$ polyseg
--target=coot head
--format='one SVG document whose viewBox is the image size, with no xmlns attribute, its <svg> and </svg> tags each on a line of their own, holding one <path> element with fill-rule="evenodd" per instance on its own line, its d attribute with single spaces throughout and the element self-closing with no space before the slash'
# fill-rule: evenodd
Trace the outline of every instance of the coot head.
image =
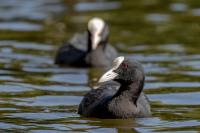
<svg viewBox="0 0 200 133">
<path fill-rule="evenodd" d="M 95 17 L 96 18 L 92 18 L 88 23 L 88 49 L 90 50 L 94 50 L 100 45 L 102 45 L 104 48 L 108 40 L 109 30 L 107 25 L 103 19 Z"/>
<path fill-rule="evenodd" d="M 134 60 L 130 60 L 126 59 L 122 56 L 121 56 L 117 58 L 113 61 L 113 67 L 100 78 L 99 83 L 108 81 L 113 80 L 121 84 L 126 85 L 132 84 L 133 82 L 137 82 L 144 81 L 144 76 L 145 78 L 144 71 L 142 65 L 138 62 Z"/>
</svg>

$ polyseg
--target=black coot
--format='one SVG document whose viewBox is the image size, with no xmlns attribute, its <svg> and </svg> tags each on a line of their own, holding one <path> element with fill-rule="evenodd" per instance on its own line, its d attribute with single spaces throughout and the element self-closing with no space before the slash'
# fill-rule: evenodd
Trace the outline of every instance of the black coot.
<svg viewBox="0 0 200 133">
<path fill-rule="evenodd" d="M 60 47 L 56 55 L 55 60 L 55 64 L 71 66 L 80 67 L 94 66 L 95 67 L 106 67 L 111 65 L 113 59 L 117 57 L 117 53 L 115 49 L 110 45 L 108 44 L 109 30 L 108 26 L 102 19 L 98 18 L 93 18 L 88 22 L 88 26 L 87 33 L 81 34 L 76 34 L 72 39 L 72 40 Z"/>
<path fill-rule="evenodd" d="M 87 117 L 108 118 L 125 118 L 146 117 L 151 116 L 150 106 L 149 103 L 148 99 L 142 91 L 143 91 L 144 82 L 145 78 L 144 71 L 142 66 L 139 62 L 126 59 L 123 57 L 119 57 L 114 60 L 113 64 L 113 68 L 107 72 L 100 78 L 99 82 L 105 82 L 111 80 L 118 82 L 120 85 L 119 89 L 113 88 L 112 85 L 108 84 L 107 85 L 103 85 L 96 89 L 94 89 L 87 93 L 81 102 L 79 106 L 78 113 L 82 115 Z"/>
</svg>

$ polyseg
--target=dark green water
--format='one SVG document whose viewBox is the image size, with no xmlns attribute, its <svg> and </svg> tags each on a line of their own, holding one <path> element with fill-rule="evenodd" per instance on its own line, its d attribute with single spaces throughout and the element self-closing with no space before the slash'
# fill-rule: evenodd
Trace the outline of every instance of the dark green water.
<svg viewBox="0 0 200 133">
<path fill-rule="evenodd" d="M 59 132 L 108 132 L 142 132 L 146 133 L 153 132 L 165 132 L 195 133 L 200 131 L 200 34 L 200 1 L 194 0 L 141 0 L 137 2 L 132 0 L 116 1 L 102 1 L 99 3 L 90 0 L 83 2 L 79 1 L 61 0 L 1 0 L 0 7 L 0 115 L 0 132 L 25 132 L 42 133 Z M 88 20 L 94 16 L 98 16 L 103 18 L 109 23 L 111 31 L 110 42 L 124 55 L 130 58 L 138 60 L 142 62 L 146 72 L 146 78 L 145 91 L 151 102 L 153 116 L 150 118 L 143 118 L 123 120 L 106 120 L 85 118 L 81 117 L 76 113 L 77 107 L 84 94 L 91 89 L 90 87 L 95 86 L 102 71 L 97 69 L 89 69 L 61 68 L 53 64 L 53 60 L 56 49 L 67 39 L 68 39 L 76 32 L 80 32 L 84 31 Z"/>
</svg>

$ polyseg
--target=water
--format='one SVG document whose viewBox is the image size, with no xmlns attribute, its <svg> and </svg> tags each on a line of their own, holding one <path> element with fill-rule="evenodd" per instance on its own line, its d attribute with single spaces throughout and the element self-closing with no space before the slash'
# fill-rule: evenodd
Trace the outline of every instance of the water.
<svg viewBox="0 0 200 133">
<path fill-rule="evenodd" d="M 0 9 L 0 97 L 0 132 L 25 132 L 29 131 L 35 133 L 68 132 L 142 132 L 146 133 L 155 132 L 168 132 L 193 133 L 200 131 L 200 57 L 199 48 L 200 50 L 200 41 L 199 37 L 200 25 L 199 12 L 200 2 L 192 0 L 185 1 L 181 0 L 168 1 L 158 0 L 149 1 L 145 0 L 135 1 L 130 0 L 124 1 L 86 1 L 78 2 L 63 0 L 36 0 L 32 1 L 22 0 L 1 0 Z M 83 118 L 76 113 L 78 105 L 84 94 L 97 84 L 97 80 L 102 73 L 100 69 L 61 68 L 53 64 L 53 59 L 57 48 L 67 39 L 76 32 L 84 30 L 87 22 L 92 16 L 100 16 L 107 20 L 110 26 L 111 30 L 110 42 L 124 55 L 129 58 L 141 61 L 145 69 L 146 77 L 145 92 L 149 98 L 151 103 L 153 116 L 149 118 L 142 118 L 122 120 L 106 120 L 90 118 Z"/>
</svg>

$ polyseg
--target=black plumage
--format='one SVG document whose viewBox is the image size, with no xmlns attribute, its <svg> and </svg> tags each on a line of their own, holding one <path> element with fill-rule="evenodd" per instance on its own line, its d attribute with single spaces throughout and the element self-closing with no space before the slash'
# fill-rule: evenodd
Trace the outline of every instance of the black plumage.
<svg viewBox="0 0 200 133">
<path fill-rule="evenodd" d="M 106 73 L 101 77 L 100 82 L 104 82 L 109 80 L 113 80 L 119 83 L 120 85 L 119 89 L 117 89 L 113 86 L 111 84 L 103 85 L 96 89 L 94 89 L 87 93 L 84 97 L 79 106 L 78 113 L 82 115 L 87 117 L 108 118 L 125 118 L 146 117 L 151 116 L 150 106 L 149 103 L 148 99 L 142 91 L 143 91 L 144 82 L 145 78 L 144 71 L 140 63 L 136 61 L 131 61 L 122 57 L 118 57 L 114 62 L 114 65 L 112 69 Z"/>
<path fill-rule="evenodd" d="M 109 33 L 109 29 L 108 26 L 102 19 L 98 18 L 94 18 L 89 21 L 88 25 L 88 29 L 86 33 L 80 34 L 76 34 L 72 39 L 72 40 L 66 43 L 62 46 L 59 49 L 56 55 L 55 60 L 55 64 L 71 66 L 80 67 L 106 67 L 111 65 L 112 64 L 112 60 L 117 57 L 117 53 L 115 49 L 115 48 L 108 44 Z"/>
</svg>

